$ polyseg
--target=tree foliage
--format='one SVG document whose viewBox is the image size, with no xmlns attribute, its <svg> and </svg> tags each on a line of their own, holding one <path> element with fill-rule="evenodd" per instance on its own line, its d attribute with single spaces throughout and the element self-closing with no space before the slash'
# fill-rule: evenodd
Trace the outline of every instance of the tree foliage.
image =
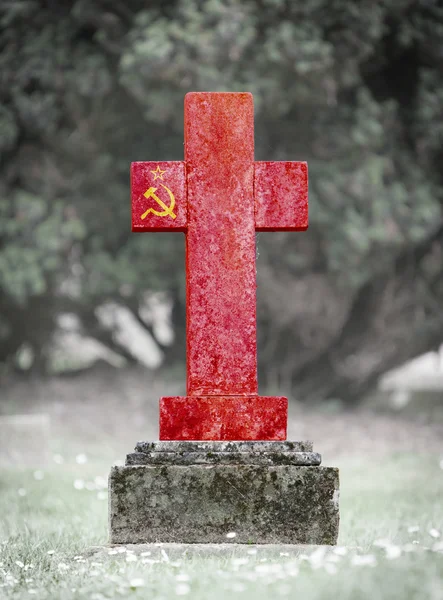
<svg viewBox="0 0 443 600">
<path fill-rule="evenodd" d="M 184 243 L 179 235 L 130 235 L 128 166 L 131 160 L 181 160 L 183 155 L 183 96 L 189 90 L 250 91 L 255 95 L 256 157 L 260 160 L 308 160 L 310 169 L 310 228 L 308 234 L 259 234 L 258 245 L 260 360 L 265 383 L 294 390 L 301 397 L 338 395 L 351 398 L 364 389 L 386 368 L 431 347 L 441 339 L 442 317 L 439 312 L 442 246 L 443 45 L 443 8 L 437 0 L 308 0 L 251 0 L 87 1 L 14 0 L 0 6 L 0 361 L 8 362 L 25 341 L 37 352 L 36 368 L 43 366 L 59 312 L 76 312 L 87 329 L 98 337 L 105 335 L 95 316 L 96 307 L 108 299 L 128 305 L 136 313 L 144 290 L 168 290 L 174 299 L 178 346 L 184 342 Z"/>
</svg>

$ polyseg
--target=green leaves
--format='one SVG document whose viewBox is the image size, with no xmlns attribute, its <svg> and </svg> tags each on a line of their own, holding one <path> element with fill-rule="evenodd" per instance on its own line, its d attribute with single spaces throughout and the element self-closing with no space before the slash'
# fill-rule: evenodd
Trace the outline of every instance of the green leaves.
<svg viewBox="0 0 443 600">
<path fill-rule="evenodd" d="M 86 233 L 85 225 L 76 217 L 66 217 L 64 203 L 57 201 L 51 203 L 40 197 L 18 189 L 11 200 L 4 199 L 0 204 L 0 237 L 3 242 L 0 252 L 0 290 L 21 304 L 25 304 L 28 297 L 42 295 L 48 291 L 49 282 L 60 277 L 68 253 L 74 243 L 83 239 Z"/>
<path fill-rule="evenodd" d="M 17 141 L 19 133 L 19 128 L 12 111 L 5 106 L 0 105 L 0 158 L 4 156 L 8 152 L 13 149 Z"/>
<path fill-rule="evenodd" d="M 310 230 L 306 235 L 267 235 L 260 239 L 260 263 L 287 282 L 309 280 L 313 270 L 320 289 L 332 289 L 330 296 L 352 295 L 381 270 L 389 271 L 398 256 L 427 239 L 441 221 L 442 187 L 441 165 L 443 94 L 441 48 L 443 41 L 442 11 L 428 3 L 399 0 L 353 3 L 346 0 L 310 0 L 304 3 L 281 0 L 181 0 L 143 3 L 138 1 L 95 3 L 78 0 L 70 7 L 58 6 L 55 12 L 37 2 L 10 2 L 0 9 L 1 76 L 0 121 L 0 287 L 8 302 L 26 303 L 38 294 L 60 299 L 74 291 L 79 302 L 92 308 L 104 300 L 125 297 L 136 303 L 146 289 L 173 290 L 184 298 L 184 241 L 180 235 L 130 235 L 129 163 L 134 160 L 181 160 L 183 156 L 183 95 L 190 90 L 252 91 L 255 103 L 256 159 L 261 160 L 308 160 L 310 171 Z M 328 318 L 319 308 L 311 327 L 317 339 Z M 268 322 L 280 306 L 269 297 L 265 302 Z M 317 289 L 306 284 L 306 297 L 315 296 Z"/>
</svg>

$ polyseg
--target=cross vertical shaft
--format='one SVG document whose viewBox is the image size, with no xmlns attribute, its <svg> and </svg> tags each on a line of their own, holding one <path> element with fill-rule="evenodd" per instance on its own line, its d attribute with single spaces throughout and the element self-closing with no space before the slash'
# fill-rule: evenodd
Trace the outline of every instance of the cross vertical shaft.
<svg viewBox="0 0 443 600">
<path fill-rule="evenodd" d="M 253 103 L 251 94 L 214 94 L 190 93 L 185 98 L 185 160 L 187 177 L 188 223 L 186 251 L 187 269 L 187 392 L 189 396 L 246 395 L 257 393 L 256 334 L 255 233 L 253 187 L 254 165 Z"/>
</svg>

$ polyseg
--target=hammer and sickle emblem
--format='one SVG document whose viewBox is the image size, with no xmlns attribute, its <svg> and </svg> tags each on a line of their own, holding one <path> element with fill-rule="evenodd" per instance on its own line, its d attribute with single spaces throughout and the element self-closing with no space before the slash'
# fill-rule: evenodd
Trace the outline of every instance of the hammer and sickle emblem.
<svg viewBox="0 0 443 600">
<path fill-rule="evenodd" d="M 175 198 L 172 192 L 169 188 L 164 185 L 160 183 L 160 184 L 167 192 L 169 196 L 171 202 L 169 208 L 155 193 L 158 188 L 150 187 L 143 195 L 147 198 L 153 198 L 159 205 L 163 210 L 161 211 L 157 211 L 150 207 L 141 217 L 143 221 L 151 212 L 155 215 L 160 217 L 169 216 L 174 219 L 176 218 L 176 214 L 173 211 L 175 204 Z"/>
</svg>

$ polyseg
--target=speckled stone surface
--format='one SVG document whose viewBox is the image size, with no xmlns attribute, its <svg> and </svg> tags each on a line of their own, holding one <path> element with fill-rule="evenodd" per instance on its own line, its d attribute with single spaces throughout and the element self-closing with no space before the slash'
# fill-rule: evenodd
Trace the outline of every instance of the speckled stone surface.
<svg viewBox="0 0 443 600">
<path fill-rule="evenodd" d="M 255 200 L 255 225 L 257 231 L 302 231 L 308 229 L 308 170 L 306 162 L 282 162 L 255 162 L 254 180 Z"/>
<path fill-rule="evenodd" d="M 188 343 L 187 362 L 188 396 L 257 394 L 256 331 L 255 231 L 253 192 L 254 150 L 253 99 L 250 93 L 188 93 L 185 98 L 185 160 L 187 172 L 188 200 L 187 263 L 187 293 Z"/>
<path fill-rule="evenodd" d="M 287 465 L 313 466 L 321 464 L 321 454 L 312 451 L 312 442 L 303 442 L 237 441 L 231 442 L 177 441 L 161 442 L 137 442 L 135 452 L 127 455 L 126 465 L 154 465 L 167 464 L 186 465 L 199 464 L 203 465 L 224 464 Z"/>
<path fill-rule="evenodd" d="M 287 429 L 287 399 L 283 397 L 249 396 L 188 396 L 186 397 L 163 397 L 160 401 L 160 427 L 159 434 L 160 440 L 285 440 Z"/>
<path fill-rule="evenodd" d="M 154 452 L 148 453 L 144 452 L 140 453 L 135 452 L 127 455 L 126 460 L 126 465 L 171 464 L 181 465 L 204 464 L 208 465 L 215 464 L 247 464 L 270 465 L 291 465 L 312 466 L 321 464 L 321 455 L 315 452 L 263 452 L 257 453 L 235 452 L 185 452 L 178 454 L 174 452 Z"/>
<path fill-rule="evenodd" d="M 339 478 L 337 469 L 321 467 L 240 465 L 193 465 L 187 466 L 164 465 L 160 466 L 135 466 L 113 467 L 110 476 L 109 485 L 110 543 L 117 544 L 163 542 L 200 543 L 225 543 L 231 541 L 238 543 L 327 544 L 335 544 L 338 536 L 339 514 Z M 235 532 L 235 538 L 226 538 L 229 532 Z"/>
<path fill-rule="evenodd" d="M 186 452 L 255 452 L 313 452 L 313 441 L 204 441 L 138 441 L 135 447 L 135 452 L 175 452 L 179 453 Z"/>
<path fill-rule="evenodd" d="M 282 440 L 286 438 L 287 402 L 285 398 L 259 397 L 257 385 L 255 232 L 265 230 L 304 230 L 308 224 L 307 164 L 303 162 L 254 162 L 253 96 L 249 93 L 192 92 L 185 96 L 185 161 L 134 162 L 131 166 L 132 231 L 180 231 L 186 233 L 187 335 L 187 396 L 182 399 L 161 399 L 160 439 L 189 440 L 207 439 Z"/>
</svg>

